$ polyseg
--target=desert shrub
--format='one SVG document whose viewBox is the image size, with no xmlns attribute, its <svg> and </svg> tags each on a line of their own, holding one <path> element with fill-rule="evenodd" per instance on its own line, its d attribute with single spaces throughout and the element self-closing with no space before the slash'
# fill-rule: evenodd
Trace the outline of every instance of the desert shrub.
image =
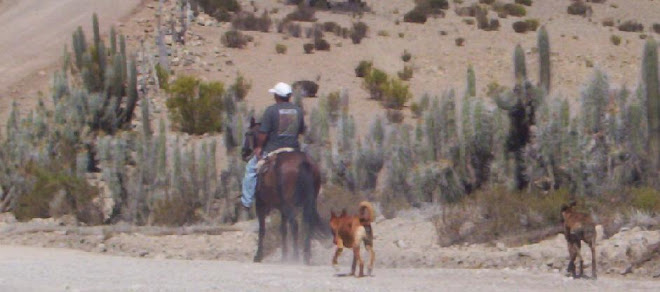
<svg viewBox="0 0 660 292">
<path fill-rule="evenodd" d="M 613 35 L 610 37 L 610 41 L 613 42 L 611 43 L 617 46 L 621 43 L 621 37 L 617 35 Z"/>
<path fill-rule="evenodd" d="M 283 44 L 278 44 L 280 43 L 276 44 L 275 49 L 277 54 L 286 54 L 287 50 L 287 46 Z"/>
<path fill-rule="evenodd" d="M 407 50 L 404 50 L 404 52 L 401 57 L 401 58 L 403 62 L 407 62 L 410 61 L 410 60 L 412 56 Z"/>
<path fill-rule="evenodd" d="M 475 20 L 471 18 L 465 18 L 467 19 L 462 19 L 464 20 L 462 21 L 468 25 L 473 25 L 475 24 Z"/>
<path fill-rule="evenodd" d="M 304 52 L 307 54 L 312 54 L 314 50 L 315 46 L 313 43 L 305 43 L 303 46 Z"/>
<path fill-rule="evenodd" d="M 652 28 L 655 33 L 660 34 L 660 23 L 654 23 L 652 27 Z"/>
<path fill-rule="evenodd" d="M 243 75 L 239 73 L 236 78 L 234 84 L 230 85 L 230 90 L 234 95 L 236 99 L 236 100 L 240 101 L 244 100 L 252 86 L 251 82 L 246 79 Z"/>
<path fill-rule="evenodd" d="M 509 15 L 514 16 L 521 17 L 526 15 L 526 10 L 524 6 L 517 4 L 509 3 L 504 5 L 503 10 Z"/>
<path fill-rule="evenodd" d="M 285 21 L 291 21 L 310 22 L 314 22 L 316 21 L 315 14 L 315 9 L 311 7 L 304 5 L 298 5 L 298 8 L 294 11 L 290 13 L 285 17 Z"/>
<path fill-rule="evenodd" d="M 309 80 L 301 80 L 293 82 L 292 87 L 295 90 L 299 90 L 302 96 L 305 97 L 312 97 L 316 96 L 317 92 L 318 92 L 319 86 L 316 82 Z"/>
<path fill-rule="evenodd" d="M 636 21 L 632 20 L 628 20 L 618 26 L 619 31 L 630 32 L 640 32 L 644 30 L 644 26 L 640 23 Z"/>
<path fill-rule="evenodd" d="M 464 46 L 465 40 L 464 38 L 460 37 L 458 38 L 456 38 L 455 41 L 456 46 Z"/>
<path fill-rule="evenodd" d="M 223 96 L 225 92 L 223 83 L 217 82 L 202 82 L 195 77 L 182 75 L 171 84 L 169 92 L 171 96 L 167 99 L 166 104 L 170 112 L 175 127 L 184 132 L 191 134 L 199 135 L 211 132 L 220 132 L 222 128 L 222 120 L 224 105 L 223 100 Z"/>
<path fill-rule="evenodd" d="M 371 61 L 368 61 L 362 60 L 355 69 L 355 71 L 356 77 L 360 77 L 361 78 L 366 76 L 371 71 L 373 64 Z"/>
<path fill-rule="evenodd" d="M 379 35 L 377 36 L 388 37 L 390 36 L 388 35 L 390 35 L 388 31 L 384 30 L 379 30 L 377 34 Z"/>
<path fill-rule="evenodd" d="M 33 181 L 30 191 L 20 194 L 17 199 L 13 212 L 17 220 L 24 221 L 34 218 L 45 218 L 59 216 L 67 214 L 75 215 L 78 220 L 90 224 L 100 224 L 102 219 L 97 209 L 95 213 L 89 212 L 95 209 L 92 203 L 92 199 L 98 196 L 98 189 L 89 185 L 85 179 L 76 176 L 63 169 L 49 168 L 30 163 L 25 168 L 25 178 Z"/>
<path fill-rule="evenodd" d="M 581 1 L 576 1 L 569 5 L 567 9 L 567 13 L 573 15 L 580 15 L 585 16 L 589 13 L 591 12 L 591 7 L 583 2 Z"/>
<path fill-rule="evenodd" d="M 613 27 L 615 23 L 614 24 L 614 19 L 612 18 L 605 18 L 604 20 L 603 18 L 602 25 L 608 27 Z"/>
<path fill-rule="evenodd" d="M 328 21 L 330 22 L 324 22 L 323 25 L 323 29 L 325 32 L 329 32 L 333 33 L 337 35 L 341 35 L 341 33 L 342 27 L 338 24 L 337 23 L 332 21 L 333 22 Z"/>
<path fill-rule="evenodd" d="M 608 0 L 585 0 L 588 2 L 600 4 L 604 3 Z"/>
<path fill-rule="evenodd" d="M 229 48 L 242 48 L 246 46 L 248 42 L 252 41 L 252 37 L 245 35 L 239 31 L 235 30 L 231 30 L 226 32 L 223 36 L 221 40 L 222 44 Z"/>
<path fill-rule="evenodd" d="M 423 10 L 416 7 L 415 8 L 408 12 L 404 15 L 404 22 L 415 23 L 424 24 L 427 20 L 427 12 Z"/>
<path fill-rule="evenodd" d="M 330 45 L 325 39 L 321 38 L 316 38 L 314 41 L 314 48 L 318 51 L 329 51 L 330 49 Z"/>
<path fill-rule="evenodd" d="M 382 90 L 383 92 L 383 104 L 386 108 L 399 110 L 402 109 L 406 102 L 412 98 L 412 94 L 410 93 L 409 86 L 405 84 L 400 80 L 395 78 L 388 81 Z"/>
<path fill-rule="evenodd" d="M 305 29 L 305 36 L 308 38 L 323 38 L 324 35 L 323 30 L 321 25 L 316 24 L 312 27 L 309 27 Z"/>
<path fill-rule="evenodd" d="M 538 29 L 539 25 L 539 20 L 537 19 L 526 19 L 525 22 L 527 23 L 528 27 L 528 31 L 535 31 Z"/>
<path fill-rule="evenodd" d="M 302 35 L 302 28 L 300 24 L 289 21 L 283 21 L 278 23 L 277 29 L 278 33 L 286 33 L 296 38 L 300 38 Z"/>
<path fill-rule="evenodd" d="M 544 194 L 529 194 L 525 192 L 510 192 L 504 187 L 495 187 L 490 190 L 477 191 L 461 202 L 455 204 L 451 204 L 443 210 L 443 215 L 435 218 L 435 223 L 438 234 L 442 234 L 441 245 L 446 246 L 460 242 L 477 243 L 489 242 L 495 239 L 514 245 L 539 241 L 557 232 L 556 227 L 560 222 L 560 211 L 561 205 L 569 201 L 569 192 L 565 190 L 559 190 Z"/>
<path fill-rule="evenodd" d="M 156 200 L 152 212 L 153 224 L 163 226 L 181 226 L 193 223 L 199 220 L 195 211 L 195 207 L 180 197 L 176 196 L 175 197 Z"/>
<path fill-rule="evenodd" d="M 155 67 L 157 77 L 159 86 L 162 89 L 167 90 L 169 85 L 168 86 L 169 78 L 170 74 L 167 69 L 163 68 L 158 62 Z"/>
<path fill-rule="evenodd" d="M 359 44 L 364 37 L 366 37 L 368 30 L 368 26 L 366 23 L 362 22 L 356 22 L 358 23 L 354 23 L 352 28 L 350 32 L 350 37 L 353 43 L 355 44 Z"/>
<path fill-rule="evenodd" d="M 650 212 L 660 212 L 660 192 L 652 188 L 648 187 L 638 188 L 632 189 L 630 195 L 632 199 L 631 205 L 635 208 L 643 211 Z"/>
<path fill-rule="evenodd" d="M 386 112 L 386 117 L 388 121 L 389 122 L 393 124 L 398 124 L 402 123 L 404 119 L 404 115 L 402 111 L 400 110 L 392 109 L 388 109 Z"/>
<path fill-rule="evenodd" d="M 261 16 L 262 17 L 256 17 L 253 13 L 249 12 L 240 12 L 234 15 L 232 22 L 232 28 L 236 30 L 269 32 L 272 22 L 272 21 L 265 10 Z"/>
<path fill-rule="evenodd" d="M 404 66 L 403 70 L 398 72 L 398 75 L 401 80 L 405 80 L 406 81 L 412 78 L 413 76 L 413 70 L 411 66 L 405 65 Z"/>
<path fill-rule="evenodd" d="M 364 77 L 363 83 L 363 87 L 369 91 L 371 99 L 379 100 L 383 100 L 383 92 L 386 85 L 388 81 L 388 76 L 385 72 L 381 70 L 376 68 L 372 68 Z"/>
<path fill-rule="evenodd" d="M 207 14 L 213 17 L 219 21 L 230 21 L 230 12 L 239 12 L 241 9 L 241 7 L 237 0 L 198 0 L 194 2 Z"/>
<path fill-rule="evenodd" d="M 529 29 L 529 24 L 525 21 L 517 21 L 512 24 L 512 26 L 514 31 L 518 33 L 523 33 L 527 32 L 530 28 Z"/>
<path fill-rule="evenodd" d="M 531 0 L 515 0 L 515 3 L 518 4 L 524 5 L 527 6 L 532 6 L 532 2 L 534 1 Z"/>
<path fill-rule="evenodd" d="M 479 3 L 483 4 L 490 5 L 494 3 L 495 3 L 496 0 L 479 0 Z"/>
<path fill-rule="evenodd" d="M 455 9 L 455 13 L 459 16 L 464 17 L 474 17 L 476 16 L 476 12 L 479 7 L 478 5 L 473 5 L 469 6 L 463 7 L 458 7 Z"/>
</svg>

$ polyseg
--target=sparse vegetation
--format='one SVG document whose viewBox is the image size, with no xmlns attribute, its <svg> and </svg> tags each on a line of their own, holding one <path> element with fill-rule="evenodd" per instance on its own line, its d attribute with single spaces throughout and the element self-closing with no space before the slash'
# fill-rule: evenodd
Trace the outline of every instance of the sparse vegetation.
<svg viewBox="0 0 660 292">
<path fill-rule="evenodd" d="M 303 4 L 300 4 L 295 11 L 294 11 L 290 13 L 285 17 L 285 21 L 291 21 L 310 22 L 314 22 L 318 19 L 315 18 L 315 10 L 313 7 L 307 6 Z"/>
<path fill-rule="evenodd" d="M 329 51 L 330 49 L 330 44 L 324 39 L 320 38 L 316 38 L 314 41 L 314 48 L 318 51 Z"/>
<path fill-rule="evenodd" d="M 362 39 L 367 36 L 368 30 L 368 26 L 366 23 L 362 22 L 356 22 L 358 23 L 354 23 L 352 28 L 350 32 L 350 37 L 353 43 L 353 44 L 357 44 L 361 43 Z"/>
<path fill-rule="evenodd" d="M 572 3 L 572 4 L 568 6 L 567 11 L 568 14 L 575 15 L 587 16 L 587 15 L 592 13 L 592 7 L 579 0 Z"/>
<path fill-rule="evenodd" d="M 222 44 L 229 48 L 244 48 L 248 43 L 252 41 L 252 36 L 245 35 L 241 32 L 237 30 L 230 30 L 225 33 L 222 38 L 221 41 Z"/>
<path fill-rule="evenodd" d="M 196 4 L 207 14 L 213 17 L 219 21 L 225 22 L 230 20 L 230 13 L 235 13 L 240 11 L 241 7 L 237 0 L 195 0 Z"/>
<path fill-rule="evenodd" d="M 621 37 L 617 35 L 611 35 L 610 39 L 611 43 L 617 46 L 620 45 L 621 41 Z"/>
<path fill-rule="evenodd" d="M 465 40 L 464 38 L 460 37 L 458 38 L 456 38 L 455 41 L 456 46 L 464 46 Z"/>
<path fill-rule="evenodd" d="M 405 22 L 414 23 L 424 24 L 427 20 L 427 12 L 420 9 L 416 7 L 412 10 L 408 12 L 404 15 L 403 21 Z"/>
<path fill-rule="evenodd" d="M 357 77 L 364 77 L 368 74 L 369 74 L 372 68 L 373 64 L 371 61 L 368 61 L 362 60 L 355 69 L 356 78 Z"/>
<path fill-rule="evenodd" d="M 401 57 L 402 61 L 405 62 L 409 62 L 411 60 L 412 56 L 407 50 L 404 50 L 404 52 Z"/>
<path fill-rule="evenodd" d="M 531 0 L 515 0 L 515 3 L 518 4 L 524 5 L 527 6 L 532 6 L 533 1 Z"/>
<path fill-rule="evenodd" d="M 406 81 L 410 80 L 413 76 L 413 70 L 411 66 L 405 65 L 402 71 L 400 71 L 397 73 L 400 79 Z"/>
<path fill-rule="evenodd" d="M 660 23 L 654 23 L 652 27 L 652 28 L 655 33 L 660 34 Z"/>
<path fill-rule="evenodd" d="M 278 44 L 280 43 L 276 44 L 275 49 L 277 54 L 286 54 L 287 50 L 287 46 L 283 44 Z"/>
<path fill-rule="evenodd" d="M 526 10 L 523 6 L 518 4 L 508 3 L 503 6 L 503 10 L 509 15 L 518 17 L 522 17 L 526 15 Z"/>
<path fill-rule="evenodd" d="M 236 30 L 250 31 L 254 31 L 269 32 L 272 24 L 272 20 L 270 18 L 268 13 L 265 10 L 261 16 L 262 17 L 256 17 L 253 13 L 249 12 L 240 12 L 234 15 L 232 19 L 232 28 Z"/>
<path fill-rule="evenodd" d="M 169 90 L 170 96 L 166 103 L 171 115 L 172 120 L 180 131 L 191 134 L 200 135 L 205 133 L 222 131 L 222 114 L 224 109 L 223 96 L 225 94 L 224 85 L 219 82 L 203 82 L 194 77 L 182 75 L 178 77 L 171 85 Z"/>
<path fill-rule="evenodd" d="M 640 23 L 636 21 L 632 20 L 629 20 L 622 23 L 618 26 L 619 31 L 630 32 L 641 32 L 644 30 L 644 26 Z"/>
<path fill-rule="evenodd" d="M 304 52 L 307 54 L 312 54 L 314 52 L 315 44 L 311 43 L 305 43 L 303 46 Z"/>
</svg>

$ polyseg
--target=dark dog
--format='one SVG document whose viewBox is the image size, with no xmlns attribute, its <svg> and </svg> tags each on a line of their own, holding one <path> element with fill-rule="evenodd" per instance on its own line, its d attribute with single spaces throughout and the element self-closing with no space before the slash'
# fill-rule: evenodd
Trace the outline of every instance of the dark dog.
<svg viewBox="0 0 660 292">
<path fill-rule="evenodd" d="M 597 279 L 596 256 L 595 248 L 596 234 L 595 225 L 592 218 L 589 214 L 581 213 L 573 210 L 577 202 L 572 202 L 568 205 L 562 205 L 561 212 L 565 237 L 567 241 L 568 248 L 570 259 L 568 268 L 568 272 L 571 273 L 574 278 L 577 278 L 575 260 L 579 257 L 580 270 L 579 277 L 583 277 L 583 260 L 580 254 L 581 242 L 583 241 L 588 244 L 591 250 L 592 258 L 592 278 Z"/>
</svg>

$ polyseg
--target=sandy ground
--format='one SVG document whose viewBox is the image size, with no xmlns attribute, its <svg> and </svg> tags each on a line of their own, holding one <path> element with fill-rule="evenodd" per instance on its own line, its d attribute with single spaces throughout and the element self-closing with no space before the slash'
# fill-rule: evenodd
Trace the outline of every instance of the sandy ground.
<svg viewBox="0 0 660 292">
<path fill-rule="evenodd" d="M 16 98 L 22 109 L 31 108 L 36 102 L 36 93 L 34 89 L 46 91 L 52 77 L 53 65 L 62 54 L 64 45 L 70 45 L 72 31 L 77 27 L 82 25 L 88 37 L 91 37 L 91 17 L 95 11 L 99 16 L 101 28 L 104 32 L 109 31 L 110 26 L 115 24 L 134 10 L 142 0 L 2 0 L 0 4 L 0 125 L 4 125 L 13 99 Z"/>
<path fill-rule="evenodd" d="M 583 280 L 574 280 L 554 274 L 529 272 L 521 270 L 388 269 L 377 270 L 372 277 L 358 279 L 351 277 L 342 277 L 329 266 L 308 267 L 299 265 L 257 264 L 225 261 L 142 259 L 99 255 L 63 249 L 44 249 L 24 247 L 0 246 L 0 289 L 6 291 L 207 291 L 411 291 L 522 291 L 555 291 L 559 290 L 588 291 L 659 291 L 660 281 L 633 281 L 600 277 L 597 281 Z"/>
</svg>

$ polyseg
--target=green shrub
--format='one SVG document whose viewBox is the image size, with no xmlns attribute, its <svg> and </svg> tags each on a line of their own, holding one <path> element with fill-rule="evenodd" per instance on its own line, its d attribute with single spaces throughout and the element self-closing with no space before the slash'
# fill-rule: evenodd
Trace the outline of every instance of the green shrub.
<svg viewBox="0 0 660 292">
<path fill-rule="evenodd" d="M 165 69 L 158 63 L 155 67 L 156 73 L 160 88 L 166 90 L 168 89 L 169 83 L 168 85 L 170 73 Z"/>
<path fill-rule="evenodd" d="M 276 44 L 275 49 L 277 54 L 286 54 L 287 50 L 287 46 L 283 44 L 278 44 L 280 43 Z"/>
<path fill-rule="evenodd" d="M 373 65 L 371 61 L 368 61 L 362 60 L 355 69 L 355 71 L 356 77 L 360 77 L 361 78 L 366 76 L 371 70 Z"/>
<path fill-rule="evenodd" d="M 404 52 L 401 57 L 401 58 L 403 62 L 407 62 L 410 61 L 410 60 L 412 56 L 407 50 L 404 50 Z"/>
<path fill-rule="evenodd" d="M 342 27 L 338 24 L 336 22 L 332 22 L 328 21 L 330 22 L 324 22 L 323 25 L 323 30 L 326 32 L 331 32 L 339 36 L 341 35 L 341 33 Z"/>
<path fill-rule="evenodd" d="M 245 79 L 245 77 L 239 73 L 236 78 L 234 83 L 230 87 L 230 91 L 233 92 L 237 100 L 241 101 L 244 100 L 252 86 L 251 82 Z"/>
<path fill-rule="evenodd" d="M 539 25 L 539 20 L 537 19 L 526 19 L 525 22 L 526 22 L 528 27 L 528 31 L 535 31 L 538 29 Z"/>
<path fill-rule="evenodd" d="M 291 21 L 310 22 L 314 22 L 316 21 L 315 14 L 315 9 L 311 7 L 304 5 L 300 4 L 296 10 L 290 13 L 285 17 L 285 21 Z"/>
<path fill-rule="evenodd" d="M 611 35 L 610 40 L 612 43 L 613 44 L 617 46 L 620 45 L 621 41 L 621 37 L 617 35 Z"/>
<path fill-rule="evenodd" d="M 658 34 L 660 34 L 660 23 L 654 23 L 652 26 L 653 31 Z"/>
<path fill-rule="evenodd" d="M 169 89 L 170 97 L 167 99 L 166 104 L 170 112 L 172 120 L 176 128 L 189 134 L 199 135 L 211 132 L 220 132 L 222 129 L 222 119 L 224 107 L 223 96 L 225 92 L 223 83 L 217 82 L 202 82 L 195 77 L 182 75 L 171 84 Z"/>
<path fill-rule="evenodd" d="M 512 24 L 512 26 L 514 31 L 518 33 L 524 33 L 530 30 L 529 25 L 530 24 L 525 21 L 517 21 Z"/>
<path fill-rule="evenodd" d="M 236 30 L 269 32 L 272 22 L 272 21 L 266 11 L 264 11 L 261 17 L 256 17 L 253 13 L 249 12 L 242 12 L 238 13 L 233 17 L 232 22 L 232 28 Z"/>
<path fill-rule="evenodd" d="M 383 71 L 374 67 L 372 70 L 369 70 L 368 74 L 364 76 L 363 87 L 369 91 L 371 99 L 379 100 L 383 100 L 383 94 L 384 88 L 388 81 L 388 75 Z"/>
<path fill-rule="evenodd" d="M 496 0 L 479 0 L 479 4 L 480 3 L 488 5 L 492 5 L 491 4 L 495 3 Z"/>
<path fill-rule="evenodd" d="M 631 194 L 632 200 L 631 204 L 634 208 L 648 212 L 660 212 L 660 192 L 652 188 L 648 187 L 642 188 L 636 188 L 631 190 Z"/>
<path fill-rule="evenodd" d="M 526 15 L 526 10 L 524 6 L 517 4 L 509 3 L 504 5 L 503 9 L 505 10 L 508 15 L 514 16 L 521 17 Z"/>
<path fill-rule="evenodd" d="M 401 80 L 393 78 L 387 82 L 383 89 L 383 103 L 386 108 L 399 110 L 402 109 L 406 102 L 412 98 L 412 94 L 410 93 L 409 86 L 403 83 Z"/>
<path fill-rule="evenodd" d="M 237 0 L 198 0 L 193 2 L 199 6 L 205 13 L 213 17 L 219 21 L 229 21 L 230 17 L 230 12 L 239 12 L 241 9 L 241 7 Z"/>
<path fill-rule="evenodd" d="M 455 41 L 456 46 L 462 47 L 463 45 L 464 47 L 465 39 L 462 37 L 458 37 L 460 38 L 456 38 Z"/>
<path fill-rule="evenodd" d="M 252 41 L 252 37 L 250 36 L 245 35 L 239 31 L 235 30 L 231 30 L 226 32 L 223 36 L 221 40 L 221 43 L 227 47 L 232 48 L 244 48 L 247 44 L 248 42 Z"/>
<path fill-rule="evenodd" d="M 515 3 L 518 4 L 524 5 L 527 6 L 532 6 L 532 0 L 515 0 Z"/>
</svg>

